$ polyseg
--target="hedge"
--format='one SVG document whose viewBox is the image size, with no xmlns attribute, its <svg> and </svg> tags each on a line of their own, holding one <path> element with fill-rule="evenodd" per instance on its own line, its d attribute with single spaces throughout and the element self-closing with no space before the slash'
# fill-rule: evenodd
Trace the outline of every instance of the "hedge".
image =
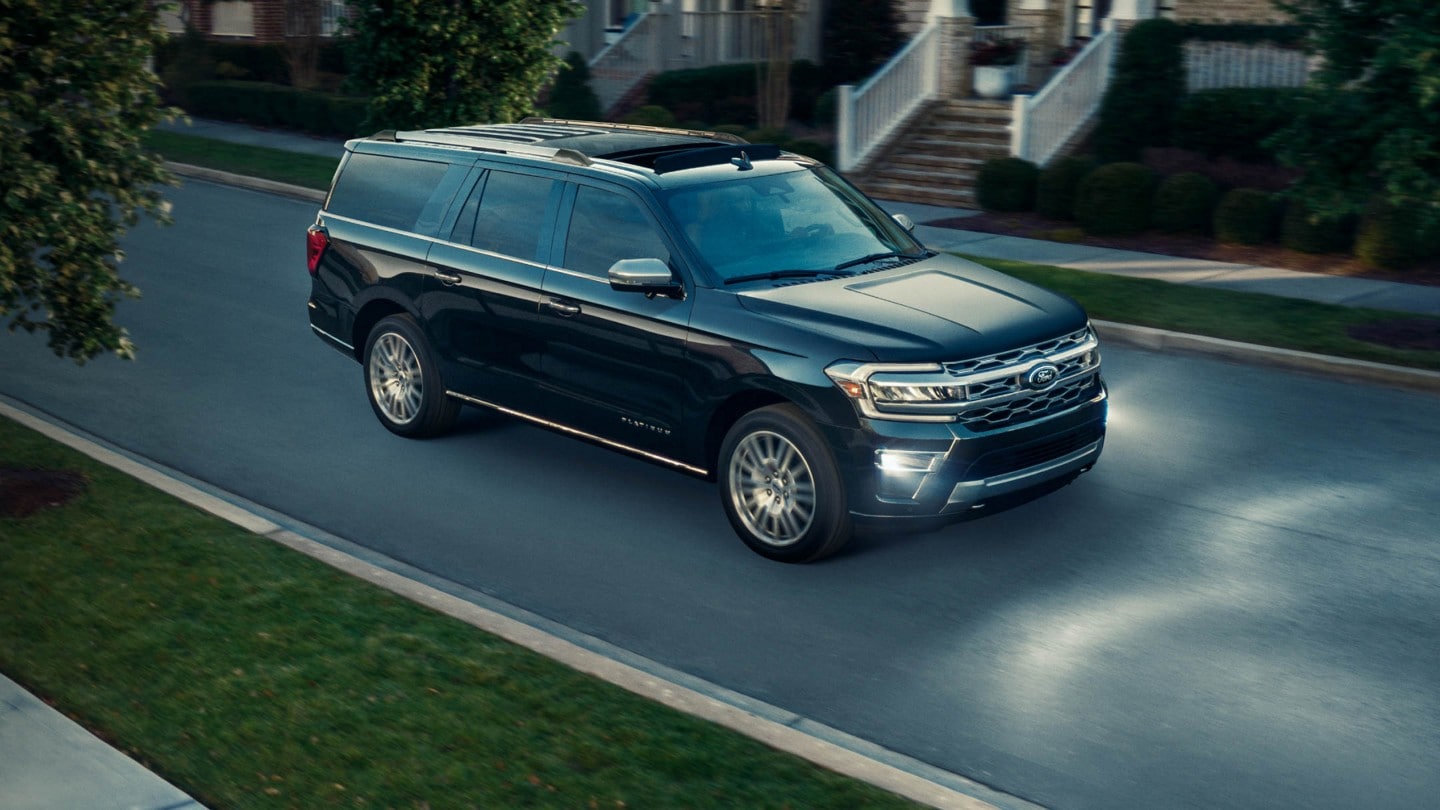
<svg viewBox="0 0 1440 810">
<path fill-rule="evenodd" d="M 1104 165 L 1092 172 L 1081 182 L 1076 199 L 1075 217 L 1087 233 L 1097 235 L 1128 235 L 1142 232 L 1148 227 L 1154 184 L 1154 173 L 1146 167 L 1135 163 L 1120 162 Z"/>
<path fill-rule="evenodd" d="M 1039 169 L 1035 164 L 1017 157 L 991 159 L 984 162 L 978 172 L 975 189 L 976 199 L 980 206 L 987 211 L 1008 212 L 1019 212 L 1033 210 Z"/>
<path fill-rule="evenodd" d="M 286 86 L 257 82 L 235 81 L 195 82 L 187 88 L 189 103 L 187 111 L 198 116 L 223 120 L 242 121 L 256 125 L 288 127 L 319 135 L 356 136 L 366 116 L 368 103 L 366 99 L 299 90 Z"/>
<path fill-rule="evenodd" d="M 1220 242 L 1247 245 L 1258 245 L 1268 241 L 1274 232 L 1276 207 L 1272 194 L 1256 189 L 1238 188 L 1229 191 L 1221 199 L 1214 216 L 1214 229 L 1216 237 Z"/>
<path fill-rule="evenodd" d="M 1180 233 L 1207 234 L 1212 226 L 1213 215 L 1221 193 L 1213 181 L 1201 174 L 1194 172 L 1183 172 L 1171 176 L 1162 181 L 1155 194 L 1152 219 L 1155 227 L 1165 232 Z"/>
<path fill-rule="evenodd" d="M 1173 143 L 1177 147 L 1200 152 L 1211 158 L 1228 157 L 1246 163 L 1274 163 L 1273 152 L 1263 144 L 1266 139 L 1288 126 L 1296 114 L 1302 91 L 1295 88 L 1226 88 L 1195 92 L 1185 98 L 1176 113 L 1173 126 Z"/>
<path fill-rule="evenodd" d="M 678 121 L 700 121 L 709 124 L 736 124 L 753 127 L 756 122 L 757 64 L 733 64 L 664 72 L 656 75 L 649 85 L 647 104 L 667 108 Z M 810 62 L 802 60 L 792 63 L 790 79 L 791 94 L 790 117 L 797 120 L 808 121 L 812 119 L 816 102 L 822 93 L 831 86 L 824 69 Z"/>
</svg>

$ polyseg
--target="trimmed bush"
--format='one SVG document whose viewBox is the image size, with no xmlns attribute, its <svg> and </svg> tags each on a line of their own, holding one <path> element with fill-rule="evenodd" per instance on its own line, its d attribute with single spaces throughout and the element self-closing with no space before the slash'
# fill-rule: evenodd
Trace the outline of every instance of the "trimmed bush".
<svg viewBox="0 0 1440 810">
<path fill-rule="evenodd" d="M 1269 240 L 1274 231 L 1275 205 L 1273 195 L 1256 189 L 1239 188 L 1230 190 L 1221 199 L 1214 216 L 1214 230 L 1216 238 L 1222 242 L 1247 245 L 1259 245 Z"/>
<path fill-rule="evenodd" d="M 1035 164 L 1017 157 L 989 159 L 980 168 L 976 181 L 976 198 L 981 207 L 987 211 L 1008 212 L 1028 211 L 1033 209 L 1039 170 Z"/>
<path fill-rule="evenodd" d="M 1152 215 L 1152 225 L 1163 231 L 1174 233 L 1206 234 L 1210 231 L 1215 209 L 1220 197 L 1218 186 L 1207 177 L 1196 172 L 1183 172 L 1165 178 L 1156 190 Z"/>
<path fill-rule="evenodd" d="M 603 115 L 598 98 L 589 85 L 590 72 L 586 61 L 580 53 L 573 51 L 566 58 L 566 67 L 561 69 L 556 76 L 549 95 L 547 111 L 552 118 L 598 121 Z"/>
<path fill-rule="evenodd" d="M 1315 219 L 1301 199 L 1291 199 L 1286 202 L 1281 228 L 1281 242 L 1286 248 L 1302 252 L 1316 254 L 1347 252 L 1353 246 L 1355 235 L 1355 222 L 1352 216 L 1339 221 Z"/>
<path fill-rule="evenodd" d="M 1145 146 L 1168 146 L 1175 111 L 1186 90 L 1181 27 L 1170 20 L 1153 19 L 1141 22 L 1128 32 L 1121 43 L 1112 81 L 1103 99 L 1094 139 L 1095 148 L 1102 161 L 1138 161 Z"/>
<path fill-rule="evenodd" d="M 1121 162 L 1101 166 L 1084 178 L 1079 187 L 1076 197 L 1075 217 L 1086 232 L 1095 235 L 1129 235 L 1142 232 L 1148 227 L 1154 183 L 1154 173 L 1146 167 L 1137 163 Z"/>
<path fill-rule="evenodd" d="M 1099 165 L 1091 157 L 1070 156 L 1056 161 L 1042 170 L 1037 181 L 1035 210 L 1044 217 L 1059 220 L 1073 220 L 1076 197 L 1081 181 Z"/>
<path fill-rule="evenodd" d="M 1389 270 L 1404 270 L 1420 260 L 1435 255 L 1440 246 L 1440 233 L 1423 231 L 1415 207 L 1397 207 L 1377 198 L 1370 203 L 1360 220 L 1355 242 L 1355 254 L 1362 262 L 1373 267 Z"/>
<path fill-rule="evenodd" d="M 1259 163 L 1274 163 L 1273 152 L 1263 144 L 1266 139 L 1288 126 L 1296 115 L 1302 91 L 1292 88 L 1227 88 L 1192 93 L 1184 99 L 1176 113 L 1173 130 L 1175 146 L 1203 153 L 1210 158 L 1229 157 L 1242 162 Z"/>
<path fill-rule="evenodd" d="M 367 112 L 367 100 L 360 98 L 340 96 L 257 82 L 235 81 L 194 82 L 189 88 L 188 112 L 203 117 L 251 123 L 255 125 L 289 127 L 320 135 L 356 136 Z"/>
</svg>

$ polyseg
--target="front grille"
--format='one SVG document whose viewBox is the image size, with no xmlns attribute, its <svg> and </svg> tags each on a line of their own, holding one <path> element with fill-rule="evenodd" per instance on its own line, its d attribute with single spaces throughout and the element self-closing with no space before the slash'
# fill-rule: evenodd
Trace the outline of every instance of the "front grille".
<svg viewBox="0 0 1440 810">
<path fill-rule="evenodd" d="M 1008 399 L 995 404 L 968 408 L 960 412 L 958 420 L 973 431 L 980 432 L 1009 427 L 1069 409 L 1099 394 L 1099 373 L 1093 373 L 1042 392 Z"/>
<path fill-rule="evenodd" d="M 1035 356 L 1047 356 L 1061 353 L 1069 349 L 1084 345 L 1092 337 L 1088 327 L 1061 337 L 1018 349 L 996 354 L 968 360 L 942 363 L 946 372 L 955 377 L 968 376 L 1003 368 L 1017 364 Z"/>
<path fill-rule="evenodd" d="M 1091 424 L 1071 432 L 1028 444 L 986 453 L 975 460 L 963 476 L 967 479 L 976 480 L 1015 472 L 1066 456 L 1092 444 L 1103 436 L 1103 427 L 1098 424 Z"/>
</svg>

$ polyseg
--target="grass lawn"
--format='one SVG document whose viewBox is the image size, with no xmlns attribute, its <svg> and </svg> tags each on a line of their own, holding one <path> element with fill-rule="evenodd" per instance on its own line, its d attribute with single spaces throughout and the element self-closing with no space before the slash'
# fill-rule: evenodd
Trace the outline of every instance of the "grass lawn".
<svg viewBox="0 0 1440 810">
<path fill-rule="evenodd" d="M 144 137 L 145 146 L 168 160 L 278 181 L 320 190 L 328 190 L 339 159 L 227 142 L 199 136 L 156 130 L 152 130 Z"/>
<path fill-rule="evenodd" d="M 907 801 L 630 694 L 357 580 L 194 509 L 10 421 L 0 418 L 0 468 L 81 471 L 89 485 L 76 499 L 23 518 L 0 517 L 0 669 L 212 808 L 790 807 L 799 808 L 911 807 Z"/>
</svg>

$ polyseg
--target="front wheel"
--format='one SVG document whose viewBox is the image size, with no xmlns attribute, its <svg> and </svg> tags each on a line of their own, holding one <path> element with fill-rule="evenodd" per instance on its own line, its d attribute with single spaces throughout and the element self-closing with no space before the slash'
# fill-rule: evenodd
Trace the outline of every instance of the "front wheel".
<svg viewBox="0 0 1440 810">
<path fill-rule="evenodd" d="M 364 351 L 364 368 L 367 394 L 374 413 L 386 428 L 402 437 L 418 438 L 438 435 L 452 428 L 458 415 L 460 404 L 446 395 L 436 362 L 422 331 L 409 315 L 400 314 L 387 317 L 378 322 L 368 336 Z"/>
<path fill-rule="evenodd" d="M 847 542 L 852 531 L 843 485 L 831 452 L 812 423 L 793 405 L 775 405 L 753 411 L 736 422 L 722 443 L 718 473 L 723 507 L 735 531 L 753 551 L 781 562 L 808 562 L 833 554 Z"/>
</svg>

